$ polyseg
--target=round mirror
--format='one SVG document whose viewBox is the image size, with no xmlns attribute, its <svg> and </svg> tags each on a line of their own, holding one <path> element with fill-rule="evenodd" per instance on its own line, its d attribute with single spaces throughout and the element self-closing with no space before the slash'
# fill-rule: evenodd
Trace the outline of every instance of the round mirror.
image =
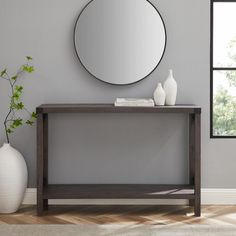
<svg viewBox="0 0 236 236">
<path fill-rule="evenodd" d="M 111 84 L 122 85 L 134 83 L 143 79 L 149 75 L 159 64 L 164 54 L 166 43 L 166 30 L 161 16 L 155 7 L 148 0 L 91 0 L 84 8 L 77 19 L 74 32 L 74 41 L 76 52 L 80 61 L 87 71 L 98 79 Z"/>
</svg>

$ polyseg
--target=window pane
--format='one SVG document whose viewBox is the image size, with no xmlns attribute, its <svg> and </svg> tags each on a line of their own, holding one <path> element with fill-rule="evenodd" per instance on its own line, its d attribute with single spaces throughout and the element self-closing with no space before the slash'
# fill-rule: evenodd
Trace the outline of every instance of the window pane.
<svg viewBox="0 0 236 236">
<path fill-rule="evenodd" d="M 218 136 L 236 136 L 236 70 L 230 71 L 214 71 L 213 78 L 213 85 L 214 83 L 213 92 L 213 135 Z"/>
<path fill-rule="evenodd" d="M 213 63 L 214 67 L 236 67 L 236 2 L 215 2 L 214 5 L 214 20 L 213 18 L 214 26 L 214 34 L 213 32 L 214 44 Z"/>
</svg>

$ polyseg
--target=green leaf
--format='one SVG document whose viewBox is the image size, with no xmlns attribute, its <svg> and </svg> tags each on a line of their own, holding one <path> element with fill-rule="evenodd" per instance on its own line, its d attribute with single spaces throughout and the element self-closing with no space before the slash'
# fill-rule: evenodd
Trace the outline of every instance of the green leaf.
<svg viewBox="0 0 236 236">
<path fill-rule="evenodd" d="M 28 66 L 27 65 L 23 65 L 22 68 L 22 70 L 28 72 Z"/>
<path fill-rule="evenodd" d="M 22 125 L 22 119 L 18 118 L 19 119 L 15 119 L 12 124 L 15 128 L 16 128 Z"/>
<path fill-rule="evenodd" d="M 24 104 L 21 102 L 15 104 L 15 109 L 20 110 L 22 110 L 24 108 Z"/>
<path fill-rule="evenodd" d="M 26 123 L 27 124 L 31 126 L 32 126 L 34 122 L 30 120 L 27 120 Z"/>
<path fill-rule="evenodd" d="M 31 117 L 35 119 L 37 118 L 37 114 L 34 112 L 32 112 Z"/>
<path fill-rule="evenodd" d="M 15 87 L 15 91 L 21 93 L 23 92 L 23 87 L 21 86 L 16 85 Z"/>
<path fill-rule="evenodd" d="M 13 130 L 21 126 L 22 125 L 23 125 L 22 121 L 24 121 L 20 118 L 13 120 L 11 123 L 9 130 L 13 132 Z"/>
<path fill-rule="evenodd" d="M 14 92 L 12 97 L 14 101 L 15 100 L 18 101 L 19 100 L 21 95 L 22 95 L 23 89 L 23 87 L 18 85 L 16 85 L 14 89 Z M 16 108 L 14 103 L 13 105 L 12 103 L 13 107 L 15 107 Z"/>
<path fill-rule="evenodd" d="M 33 66 L 29 66 L 28 69 L 29 74 L 30 73 L 34 71 L 34 67 Z"/>
<path fill-rule="evenodd" d="M 3 69 L 5 70 L 1 71 L 0 75 L 1 77 L 7 73 L 7 69 Z"/>
<path fill-rule="evenodd" d="M 33 60 L 33 58 L 29 56 L 27 56 L 26 59 L 29 60 Z"/>
<path fill-rule="evenodd" d="M 33 66 L 25 65 L 23 67 L 22 65 L 22 70 L 26 72 L 31 73 L 34 71 L 34 67 Z"/>
<path fill-rule="evenodd" d="M 12 102 L 10 104 L 10 109 L 14 109 L 15 108 L 15 104 L 16 103 Z"/>
<path fill-rule="evenodd" d="M 12 98 L 16 100 L 19 100 L 20 98 L 20 94 L 18 92 L 14 92 Z"/>
<path fill-rule="evenodd" d="M 10 126 L 11 130 L 15 129 L 16 128 L 13 124 L 13 122 Z"/>
<path fill-rule="evenodd" d="M 9 127 L 6 131 L 8 134 L 13 133 L 13 132 Z"/>
<path fill-rule="evenodd" d="M 17 76 L 14 76 L 10 79 L 15 80 L 17 79 Z"/>
</svg>

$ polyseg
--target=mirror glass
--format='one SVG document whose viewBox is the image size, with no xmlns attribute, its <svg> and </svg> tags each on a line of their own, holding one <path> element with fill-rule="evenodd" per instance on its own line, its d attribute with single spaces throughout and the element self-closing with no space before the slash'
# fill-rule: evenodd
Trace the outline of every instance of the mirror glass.
<svg viewBox="0 0 236 236">
<path fill-rule="evenodd" d="M 159 64 L 164 54 L 166 43 L 166 30 L 161 16 L 155 7 L 148 0 L 91 0 L 84 8 L 77 19 L 74 32 L 74 41 L 76 52 L 80 61 L 87 71 L 98 79 L 111 84 L 121 85 L 134 83 L 143 79 L 149 75 Z"/>
</svg>

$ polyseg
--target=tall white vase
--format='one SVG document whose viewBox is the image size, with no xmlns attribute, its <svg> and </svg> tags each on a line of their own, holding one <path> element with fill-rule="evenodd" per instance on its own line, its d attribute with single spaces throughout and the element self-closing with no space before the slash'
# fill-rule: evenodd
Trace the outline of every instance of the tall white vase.
<svg viewBox="0 0 236 236">
<path fill-rule="evenodd" d="M 12 213 L 17 211 L 23 200 L 25 192 L 27 185 L 27 180 L 28 176 L 26 164 L 24 159 L 22 155 L 15 149 L 9 144 L 4 144 L 0 149 L 0 213 Z"/>
<path fill-rule="evenodd" d="M 164 84 L 164 90 L 166 94 L 166 105 L 175 105 L 177 96 L 177 84 L 173 76 L 173 71 L 171 70 L 169 70 L 169 75 Z"/>
<path fill-rule="evenodd" d="M 165 105 L 165 101 L 166 95 L 161 83 L 158 83 L 158 85 L 155 91 L 154 92 L 154 100 L 156 105 L 160 106 Z"/>
</svg>

